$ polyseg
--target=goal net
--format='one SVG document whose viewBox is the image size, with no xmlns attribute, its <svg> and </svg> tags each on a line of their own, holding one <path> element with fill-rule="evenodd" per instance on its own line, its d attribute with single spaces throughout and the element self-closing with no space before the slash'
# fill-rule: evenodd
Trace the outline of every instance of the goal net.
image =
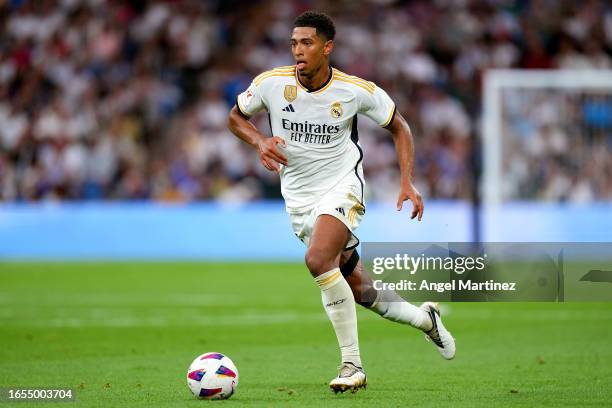
<svg viewBox="0 0 612 408">
<path fill-rule="evenodd" d="M 481 198 L 490 222 L 494 222 L 500 207 L 509 202 L 552 203 L 589 203 L 612 200 L 612 71 L 534 70 L 491 70 L 486 73 L 483 91 L 483 169 L 481 181 Z"/>
</svg>

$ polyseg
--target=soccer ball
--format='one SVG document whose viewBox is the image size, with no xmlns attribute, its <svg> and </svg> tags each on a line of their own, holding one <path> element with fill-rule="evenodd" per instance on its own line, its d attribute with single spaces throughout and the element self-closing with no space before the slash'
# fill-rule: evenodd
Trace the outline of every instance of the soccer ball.
<svg viewBox="0 0 612 408">
<path fill-rule="evenodd" d="M 209 352 L 199 356 L 193 361 L 188 370 L 187 375 L 187 383 L 192 393 L 197 397 L 201 399 L 229 399 L 233 394 L 238 384 L 238 372 L 234 364 L 229 357 L 217 352 Z"/>
</svg>

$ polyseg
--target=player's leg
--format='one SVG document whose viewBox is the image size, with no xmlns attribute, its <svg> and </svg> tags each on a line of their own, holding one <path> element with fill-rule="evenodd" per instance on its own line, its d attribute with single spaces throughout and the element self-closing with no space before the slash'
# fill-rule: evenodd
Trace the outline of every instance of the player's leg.
<svg viewBox="0 0 612 408">
<path fill-rule="evenodd" d="M 376 290 L 370 277 L 365 271 L 356 250 L 343 251 L 340 259 L 341 271 L 351 288 L 356 302 L 389 320 L 410 325 L 425 332 L 427 339 L 433 342 L 442 356 L 447 359 L 452 359 L 455 354 L 455 340 L 442 323 L 437 305 L 431 302 L 426 302 L 420 307 L 416 307 L 399 296 L 394 290 Z"/>
<path fill-rule="evenodd" d="M 365 271 L 356 249 L 342 252 L 340 260 L 340 269 L 352 290 L 356 303 L 357 303 L 375 312 L 385 318 L 392 321 L 410 325 L 421 330 L 426 331 L 431 330 L 433 324 L 428 313 L 406 301 L 398 295 L 395 291 L 389 290 L 376 290 L 370 277 Z"/>
<path fill-rule="evenodd" d="M 340 272 L 339 265 L 340 255 L 350 237 L 350 232 L 343 222 L 330 215 L 323 214 L 316 219 L 305 258 L 306 265 L 315 279 L 321 290 L 323 305 L 335 331 L 341 351 L 342 364 L 339 376 L 330 382 L 330 387 L 335 391 L 355 390 L 365 386 L 366 378 L 362 368 L 358 341 L 356 311 L 355 302 L 350 287 Z"/>
</svg>

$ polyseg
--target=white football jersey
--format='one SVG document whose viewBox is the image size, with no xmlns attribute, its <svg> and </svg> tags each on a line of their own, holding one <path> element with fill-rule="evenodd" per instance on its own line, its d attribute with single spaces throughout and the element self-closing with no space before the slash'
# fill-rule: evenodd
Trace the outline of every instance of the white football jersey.
<svg viewBox="0 0 612 408">
<path fill-rule="evenodd" d="M 254 79 L 249 88 L 237 97 L 237 106 L 241 113 L 249 117 L 265 108 L 269 114 L 272 135 L 281 137 L 286 141 L 287 147 L 277 146 L 287 157 L 288 165 L 280 167 L 281 189 L 288 213 L 301 213 L 310 209 L 330 190 L 352 173 L 354 182 L 359 185 L 362 205 L 364 184 L 362 165 L 363 154 L 358 140 L 357 129 L 357 114 L 362 113 L 384 128 L 390 124 L 395 114 L 395 105 L 386 92 L 372 83 L 332 68 L 330 78 L 318 89 L 310 91 L 302 85 L 297 77 L 295 66 L 285 66 L 262 73 Z"/>
</svg>

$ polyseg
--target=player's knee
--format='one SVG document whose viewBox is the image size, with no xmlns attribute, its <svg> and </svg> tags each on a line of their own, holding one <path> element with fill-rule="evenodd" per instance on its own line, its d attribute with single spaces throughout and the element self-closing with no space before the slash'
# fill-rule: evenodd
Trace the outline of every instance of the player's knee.
<svg viewBox="0 0 612 408">
<path fill-rule="evenodd" d="M 327 254 L 327 251 L 314 247 L 310 247 L 306 252 L 305 257 L 305 261 L 306 265 L 310 271 L 313 276 L 317 276 L 322 274 L 332 269 L 334 262 L 334 258 Z"/>
</svg>

